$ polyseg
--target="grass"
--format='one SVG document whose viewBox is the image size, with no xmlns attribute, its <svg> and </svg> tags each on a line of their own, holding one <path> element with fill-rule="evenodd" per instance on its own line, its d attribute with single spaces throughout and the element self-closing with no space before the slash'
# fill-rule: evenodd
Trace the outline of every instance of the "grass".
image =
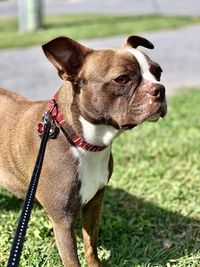
<svg viewBox="0 0 200 267">
<path fill-rule="evenodd" d="M 32 33 L 22 34 L 18 33 L 17 19 L 0 19 L 0 49 L 23 47 L 37 44 L 41 44 L 61 35 L 67 36 L 78 40 L 83 39 L 97 37 L 102 37 L 123 34 L 135 34 L 147 31 L 164 30 L 196 23 L 200 23 L 200 17 L 191 17 L 187 16 L 185 17 L 169 16 L 153 15 L 127 16 L 111 15 L 85 14 L 80 15 L 57 15 L 44 17 L 44 27 L 37 31 Z"/>
<path fill-rule="evenodd" d="M 115 163 L 115 169 L 106 194 L 103 218 L 101 226 L 99 245 L 99 254 L 105 265 L 113 267 L 144 267 L 151 266 L 184 267 L 188 266 L 193 267 L 200 266 L 200 204 L 199 189 L 200 167 L 199 163 L 200 133 L 199 107 L 200 99 L 200 91 L 187 90 L 187 92 L 168 98 L 169 110 L 166 118 L 156 123 L 145 123 L 119 137 L 114 143 L 113 148 Z M 42 208 L 35 205 L 21 261 L 21 267 L 62 267 L 56 248 L 52 228 Z M 0 266 L 5 266 L 8 255 L 13 234 L 22 203 L 3 189 L 0 189 Z M 81 241 L 80 226 L 80 220 L 77 227 L 77 235 L 79 255 L 82 266 L 86 266 L 83 254 L 83 245 Z"/>
<path fill-rule="evenodd" d="M 115 164 L 115 169 L 106 194 L 103 217 L 100 233 L 99 248 L 99 254 L 106 266 L 115 267 L 143 267 L 152 266 L 159 267 L 163 266 L 172 267 L 195 267 L 200 266 L 200 195 L 199 189 L 200 167 L 199 163 L 200 133 L 199 107 L 200 99 L 200 91 L 189 90 L 179 95 L 170 97 L 168 101 L 169 110 L 166 118 L 156 123 L 145 123 L 137 128 L 122 135 L 114 142 L 113 149 Z M 20 266 L 43 267 L 62 267 L 56 248 L 52 228 L 42 208 L 35 206 L 31 220 Z M 0 266 L 5 266 L 15 225 L 20 212 L 21 201 L 17 200 L 1 188 L 0 195 Z M 86 266 L 83 255 L 83 247 L 80 234 L 80 220 L 77 227 L 77 233 L 79 256 L 83 267 Z"/>
</svg>

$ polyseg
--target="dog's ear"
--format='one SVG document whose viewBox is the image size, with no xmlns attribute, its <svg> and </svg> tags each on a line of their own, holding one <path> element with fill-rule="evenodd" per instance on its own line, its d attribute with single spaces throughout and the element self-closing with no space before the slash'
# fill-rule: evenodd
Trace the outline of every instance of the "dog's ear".
<svg viewBox="0 0 200 267">
<path fill-rule="evenodd" d="M 127 47 L 137 48 L 138 46 L 142 46 L 149 49 L 153 49 L 154 47 L 154 45 L 148 40 L 142 37 L 133 35 L 134 36 L 129 36 L 126 40 L 123 46 L 129 48 Z"/>
<path fill-rule="evenodd" d="M 53 65 L 57 68 L 59 76 L 64 80 L 73 80 L 79 72 L 82 65 L 87 54 L 91 52 L 91 49 L 87 48 L 75 41 L 69 38 L 65 37 L 59 37 L 43 45 L 42 48 L 47 58 L 51 61 Z"/>
</svg>

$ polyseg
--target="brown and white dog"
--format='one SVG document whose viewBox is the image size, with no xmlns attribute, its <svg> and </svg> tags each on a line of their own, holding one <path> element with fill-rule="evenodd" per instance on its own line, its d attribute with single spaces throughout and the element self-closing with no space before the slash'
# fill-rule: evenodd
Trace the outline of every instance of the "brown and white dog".
<svg viewBox="0 0 200 267">
<path fill-rule="evenodd" d="M 140 124 L 145 121 L 155 121 L 165 116 L 167 109 L 164 86 L 159 82 L 162 70 L 159 65 L 151 60 L 148 56 L 136 49 L 139 46 L 153 49 L 152 43 L 141 37 L 130 35 L 122 48 L 114 49 L 94 50 L 87 48 L 75 41 L 65 37 L 61 37 L 53 40 L 43 46 L 44 53 L 57 69 L 59 75 L 65 82 L 57 92 L 55 96 L 55 100 L 63 117 L 64 123 L 63 127 L 68 135 L 68 139 L 61 131 L 57 138 L 48 140 L 46 153 L 36 197 L 47 213 L 53 225 L 58 249 L 64 265 L 68 267 L 76 267 L 81 266 L 78 259 L 74 227 L 78 214 L 82 210 L 83 222 L 83 235 L 85 254 L 89 267 L 103 266 L 97 256 L 97 243 L 103 198 L 106 186 L 111 175 L 113 165 L 111 151 L 111 145 L 114 138 L 119 134 Z M 42 116 L 48 109 L 49 101 L 30 101 L 19 95 L 1 88 L 0 93 L 0 122 L 1 126 L 0 135 L 0 184 L 18 197 L 23 197 L 26 192 L 40 143 L 40 139 L 37 133 L 37 128 Z"/>
</svg>

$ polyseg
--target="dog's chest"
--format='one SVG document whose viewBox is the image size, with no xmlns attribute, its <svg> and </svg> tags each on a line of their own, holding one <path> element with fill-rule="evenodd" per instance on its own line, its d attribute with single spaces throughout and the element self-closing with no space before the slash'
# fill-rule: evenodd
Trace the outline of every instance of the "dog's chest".
<svg viewBox="0 0 200 267">
<path fill-rule="evenodd" d="M 78 178 L 81 182 L 80 194 L 82 202 L 82 204 L 85 204 L 91 200 L 99 190 L 106 186 L 108 181 L 109 171 L 110 148 L 111 147 L 109 147 L 104 150 L 100 152 L 92 152 L 86 151 L 80 148 L 73 148 L 73 155 L 77 158 L 79 162 L 78 171 Z"/>
</svg>

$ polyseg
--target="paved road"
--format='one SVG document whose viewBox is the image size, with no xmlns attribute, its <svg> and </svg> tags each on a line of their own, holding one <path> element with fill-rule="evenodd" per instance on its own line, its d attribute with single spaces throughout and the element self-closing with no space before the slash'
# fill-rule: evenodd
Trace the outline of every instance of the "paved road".
<svg viewBox="0 0 200 267">
<path fill-rule="evenodd" d="M 43 0 L 44 4 L 44 9 L 45 13 L 80 13 L 84 12 L 87 13 L 91 12 L 104 13 L 110 14 L 111 13 L 141 14 L 146 14 L 158 12 L 164 14 L 192 15 L 200 15 L 200 0 L 107 0 L 103 1 L 95 0 Z M 19 0 L 0 0 L 0 16 L 17 16 L 17 4 Z"/>
<path fill-rule="evenodd" d="M 168 95 L 172 94 L 177 91 L 177 87 L 181 89 L 185 87 L 200 86 L 200 25 L 193 26 L 189 26 L 178 30 L 171 30 L 163 32 L 150 33 L 142 34 L 151 40 L 155 44 L 155 49 L 146 51 L 151 57 L 153 59 L 160 63 L 164 71 L 162 81 L 166 87 Z M 59 79 L 54 68 L 44 56 L 40 47 L 36 45 L 36 47 L 14 50 L 0 51 L 0 87 L 8 88 L 12 90 L 20 93 L 32 99 L 50 98 L 63 82 Z M 119 36 L 102 39 L 86 40 L 81 42 L 93 48 L 115 47 L 120 46 L 125 38 L 125 36 Z"/>
</svg>

